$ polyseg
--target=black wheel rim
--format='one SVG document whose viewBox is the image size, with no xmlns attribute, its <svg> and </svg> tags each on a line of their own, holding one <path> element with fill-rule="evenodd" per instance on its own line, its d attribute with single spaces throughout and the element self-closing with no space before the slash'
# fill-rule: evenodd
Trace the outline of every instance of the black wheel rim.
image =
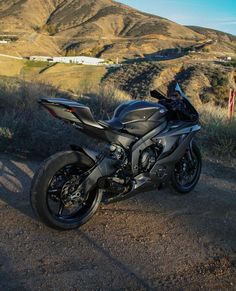
<svg viewBox="0 0 236 291">
<path fill-rule="evenodd" d="M 93 200 L 96 194 L 96 191 L 89 193 L 87 200 L 86 197 L 81 195 L 80 199 L 77 201 L 70 202 L 70 192 L 73 188 L 73 182 L 77 182 L 77 188 L 81 177 L 85 171 L 82 171 L 77 164 L 71 164 L 67 165 L 55 173 L 55 174 L 51 179 L 48 185 L 47 192 L 47 206 L 49 211 L 54 218 L 60 222 L 75 223 L 82 219 L 88 212 L 96 201 Z M 67 186 L 68 193 L 67 197 L 63 192 Z M 71 182 L 71 188 L 68 187 Z"/>
<path fill-rule="evenodd" d="M 188 189 L 192 187 L 196 182 L 198 178 L 199 172 L 200 162 L 197 156 L 194 152 L 190 152 L 190 150 L 188 150 L 182 158 L 176 165 L 174 173 L 176 182 L 182 189 Z"/>
</svg>

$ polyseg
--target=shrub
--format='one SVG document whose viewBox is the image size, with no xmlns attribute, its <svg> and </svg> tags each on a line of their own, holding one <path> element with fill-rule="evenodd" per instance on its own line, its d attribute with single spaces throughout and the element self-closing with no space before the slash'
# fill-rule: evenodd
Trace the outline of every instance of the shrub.
<svg viewBox="0 0 236 291">
<path fill-rule="evenodd" d="M 5 150 L 7 147 L 9 140 L 11 140 L 13 136 L 13 135 L 9 128 L 5 127 L 1 127 L 0 130 L 0 148 L 3 150 Z"/>
<path fill-rule="evenodd" d="M 36 25 L 33 25 L 32 27 L 36 32 L 40 32 L 41 29 L 40 26 Z"/>
<path fill-rule="evenodd" d="M 232 59 L 232 60 L 225 63 L 224 62 L 224 66 L 226 66 L 227 68 L 227 66 L 231 67 L 236 68 L 236 59 Z"/>
<path fill-rule="evenodd" d="M 54 35 L 57 33 L 58 33 L 58 27 L 56 25 L 52 24 L 46 24 L 45 26 L 44 24 L 44 28 L 49 34 L 49 35 L 53 36 Z"/>
<path fill-rule="evenodd" d="M 205 47 L 202 49 L 203 52 L 208 53 L 210 52 L 210 49 Z"/>
</svg>

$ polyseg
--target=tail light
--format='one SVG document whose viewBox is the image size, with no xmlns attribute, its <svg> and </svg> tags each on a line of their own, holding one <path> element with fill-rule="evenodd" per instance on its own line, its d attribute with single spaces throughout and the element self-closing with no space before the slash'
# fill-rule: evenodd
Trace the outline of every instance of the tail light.
<svg viewBox="0 0 236 291">
<path fill-rule="evenodd" d="M 66 109 L 66 112 L 72 113 L 76 113 L 76 109 L 74 108 L 70 108 L 72 109 Z"/>
</svg>

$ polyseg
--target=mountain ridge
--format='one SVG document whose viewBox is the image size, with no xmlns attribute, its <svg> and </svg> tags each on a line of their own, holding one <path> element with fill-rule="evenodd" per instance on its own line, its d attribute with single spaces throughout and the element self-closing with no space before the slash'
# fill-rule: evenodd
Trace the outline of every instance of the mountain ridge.
<svg viewBox="0 0 236 291">
<path fill-rule="evenodd" d="M 184 45 L 188 42 L 195 42 L 204 38 L 202 35 L 195 32 L 190 29 L 175 23 L 164 18 L 139 11 L 128 6 L 111 0 L 82 0 L 78 1 L 74 0 L 6 0 L 0 1 L 1 33 L 21 34 L 26 43 L 28 38 L 31 34 L 37 33 L 38 35 L 30 38 L 34 40 L 38 37 L 42 40 L 36 46 L 42 46 L 42 52 L 47 45 L 47 41 L 43 40 L 48 35 L 48 44 L 53 43 L 58 47 L 62 54 L 69 53 L 73 50 L 78 53 L 92 54 L 98 50 L 102 51 L 106 51 L 107 56 L 111 56 L 116 50 L 129 57 L 154 52 L 156 47 L 161 49 L 169 47 L 171 38 L 180 45 Z M 35 45 L 27 44 L 28 48 L 23 49 L 18 46 L 17 48 L 24 53 L 31 51 L 34 53 L 40 53 L 39 47 L 36 49 Z M 105 49 L 110 45 L 113 49 Z M 169 41 L 165 44 L 165 38 Z M 142 43 L 139 42 L 142 37 Z"/>
<path fill-rule="evenodd" d="M 236 41 L 236 35 L 235 35 L 225 32 L 210 28 L 206 27 L 196 26 L 190 26 L 192 25 L 188 26 L 187 27 L 197 32 L 198 33 L 202 34 L 208 37 L 216 38 L 220 40 L 231 41 Z M 226 38 L 228 39 L 225 39 Z"/>
<path fill-rule="evenodd" d="M 13 0 L 0 0 L 0 34 L 6 33 L 19 35 L 19 41 L 12 46 L 4 46 L 8 49 L 11 48 L 18 54 L 24 55 L 37 54 L 47 54 L 75 55 L 82 54 L 94 56 L 101 56 L 105 58 L 132 58 L 141 57 L 147 54 L 153 54 L 165 49 L 187 47 L 203 41 L 209 39 L 209 35 L 195 28 L 183 26 L 165 18 L 140 11 L 128 6 L 112 0 Z"/>
</svg>

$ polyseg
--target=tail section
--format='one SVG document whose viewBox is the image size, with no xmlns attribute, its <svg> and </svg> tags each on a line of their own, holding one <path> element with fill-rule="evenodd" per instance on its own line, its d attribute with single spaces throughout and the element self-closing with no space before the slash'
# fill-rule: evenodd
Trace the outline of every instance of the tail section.
<svg viewBox="0 0 236 291">
<path fill-rule="evenodd" d="M 39 102 L 41 104 L 55 117 L 69 122 L 75 123 L 83 128 L 84 126 L 88 126 L 93 127 L 99 129 L 103 129 L 103 127 L 99 124 L 97 122 L 94 118 L 89 108 L 86 106 L 82 104 L 75 101 L 66 99 L 58 98 L 41 98 Z"/>
</svg>

